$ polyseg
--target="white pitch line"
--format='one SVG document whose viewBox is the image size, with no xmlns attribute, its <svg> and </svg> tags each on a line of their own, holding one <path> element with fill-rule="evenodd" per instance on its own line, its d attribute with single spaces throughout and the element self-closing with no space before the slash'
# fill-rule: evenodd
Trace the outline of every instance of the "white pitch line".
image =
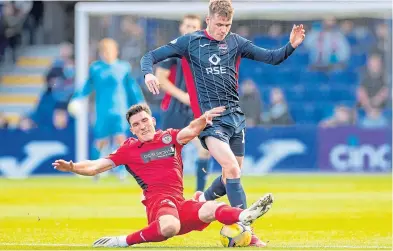
<svg viewBox="0 0 393 251">
<path fill-rule="evenodd" d="M 354 249 L 392 249 L 392 246 L 358 246 L 352 245 L 354 246 L 348 245 L 273 245 L 270 247 L 275 248 L 284 248 L 288 249 L 295 248 L 320 248 L 343 249 L 347 248 Z M 92 247 L 92 245 L 86 244 L 76 244 L 54 243 L 52 244 L 48 243 L 0 243 L 0 246 L 39 246 L 52 247 L 50 246 L 57 247 Z M 177 247 L 172 247 L 175 248 Z"/>
<path fill-rule="evenodd" d="M 0 246 L 46 246 L 51 247 L 49 246 L 60 247 L 88 247 L 92 245 L 84 244 L 72 244 L 52 243 L 54 244 L 46 243 L 0 243 Z"/>
</svg>

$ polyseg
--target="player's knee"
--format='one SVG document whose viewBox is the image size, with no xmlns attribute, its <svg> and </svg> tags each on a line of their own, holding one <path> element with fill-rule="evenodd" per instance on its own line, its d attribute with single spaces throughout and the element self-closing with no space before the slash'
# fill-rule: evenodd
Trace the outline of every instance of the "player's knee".
<svg viewBox="0 0 393 251">
<path fill-rule="evenodd" d="M 223 166 L 223 170 L 225 178 L 233 179 L 236 178 L 240 178 L 241 174 L 241 171 L 239 165 L 236 163 L 232 163 L 225 166 Z"/>
<path fill-rule="evenodd" d="M 200 220 L 206 223 L 209 223 L 215 220 L 215 212 L 217 208 L 219 205 L 220 204 L 214 201 L 209 201 L 205 203 L 204 204 L 200 209 L 199 208 L 198 215 Z"/>
<path fill-rule="evenodd" d="M 180 229 L 180 220 L 173 216 L 170 216 L 163 218 L 161 216 L 160 221 L 160 230 L 162 235 L 168 238 L 170 238 L 177 235 L 179 233 Z"/>
</svg>

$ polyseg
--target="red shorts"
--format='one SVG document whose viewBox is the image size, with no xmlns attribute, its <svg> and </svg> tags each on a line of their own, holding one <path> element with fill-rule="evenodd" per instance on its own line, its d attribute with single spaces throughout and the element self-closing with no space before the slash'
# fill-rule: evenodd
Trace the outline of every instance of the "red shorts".
<svg viewBox="0 0 393 251">
<path fill-rule="evenodd" d="M 206 228 L 210 224 L 204 222 L 199 219 L 198 213 L 204 202 L 198 202 L 191 200 L 179 200 L 174 198 L 170 196 L 158 196 L 153 199 L 150 199 L 144 203 L 146 207 L 146 211 L 148 219 L 149 224 L 157 219 L 161 216 L 166 215 L 171 215 L 175 217 L 180 220 L 181 227 L 180 231 L 177 235 L 182 235 L 192 231 L 201 231 Z"/>
</svg>

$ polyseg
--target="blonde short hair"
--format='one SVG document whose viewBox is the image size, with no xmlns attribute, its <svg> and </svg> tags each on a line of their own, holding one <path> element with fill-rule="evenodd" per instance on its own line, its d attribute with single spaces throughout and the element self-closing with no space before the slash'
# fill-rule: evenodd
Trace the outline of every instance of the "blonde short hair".
<svg viewBox="0 0 393 251">
<path fill-rule="evenodd" d="M 210 0 L 209 7 L 209 16 L 213 16 L 216 14 L 221 17 L 225 17 L 229 19 L 232 18 L 234 11 L 230 0 Z"/>
</svg>

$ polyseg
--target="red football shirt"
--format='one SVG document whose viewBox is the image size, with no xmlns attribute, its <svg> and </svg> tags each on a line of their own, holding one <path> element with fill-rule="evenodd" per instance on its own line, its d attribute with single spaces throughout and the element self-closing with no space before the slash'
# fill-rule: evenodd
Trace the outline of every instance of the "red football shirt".
<svg viewBox="0 0 393 251">
<path fill-rule="evenodd" d="M 177 142 L 177 135 L 180 130 L 169 129 L 165 131 L 159 130 L 156 132 L 153 140 L 149 142 L 140 142 L 138 139 L 132 138 L 127 139 L 114 153 L 110 154 L 107 158 L 113 161 L 116 166 L 125 165 L 128 172 L 134 177 L 141 188 L 143 189 L 145 198 L 148 199 L 156 195 L 168 195 L 180 199 L 184 199 L 183 194 L 183 166 L 181 152 L 183 146 Z"/>
</svg>

